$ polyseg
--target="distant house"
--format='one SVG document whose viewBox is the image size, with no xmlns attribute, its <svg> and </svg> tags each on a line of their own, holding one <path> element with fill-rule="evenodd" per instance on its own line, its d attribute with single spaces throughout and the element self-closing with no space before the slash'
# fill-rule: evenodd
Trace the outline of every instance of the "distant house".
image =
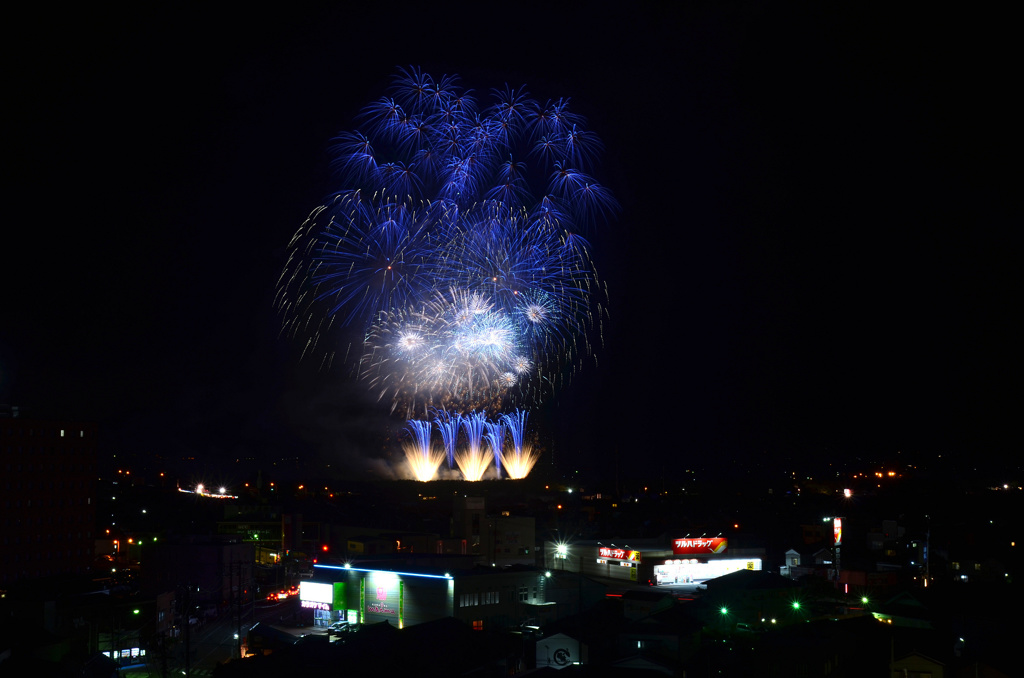
<svg viewBox="0 0 1024 678">
<path fill-rule="evenodd" d="M 828 578 L 832 575 L 834 554 L 830 547 L 824 547 L 802 553 L 793 548 L 785 552 L 785 561 L 779 571 L 780 576 L 795 580 L 809 576 Z"/>
<path fill-rule="evenodd" d="M 798 573 L 801 566 L 801 554 L 793 548 L 785 552 L 785 564 L 780 567 L 780 575 L 784 577 L 795 578 L 800 575 Z"/>
<path fill-rule="evenodd" d="M 577 664 L 586 663 L 587 647 L 577 639 L 563 633 L 559 633 L 537 641 L 536 650 L 536 665 L 538 669 L 546 667 L 560 669 Z"/>
<path fill-rule="evenodd" d="M 898 627 L 926 629 L 934 628 L 932 620 L 934 615 L 924 604 L 910 593 L 902 592 L 883 603 L 878 611 L 873 613 L 874 617 L 885 623 Z"/>
<path fill-rule="evenodd" d="M 912 676 L 918 678 L 945 678 L 945 665 L 941 662 L 918 652 L 912 652 L 896 660 L 891 664 L 890 671 L 891 678 L 903 678 Z"/>
</svg>

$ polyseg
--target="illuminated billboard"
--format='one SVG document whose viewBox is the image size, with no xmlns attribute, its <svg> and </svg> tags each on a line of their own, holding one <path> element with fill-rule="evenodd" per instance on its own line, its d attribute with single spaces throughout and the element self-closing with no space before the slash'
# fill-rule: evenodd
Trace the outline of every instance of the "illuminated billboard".
<svg viewBox="0 0 1024 678">
<path fill-rule="evenodd" d="M 698 538 L 686 538 L 673 540 L 673 555 L 699 555 L 720 554 L 725 552 L 727 548 L 727 539 L 722 537 L 710 538 L 706 537 Z"/>
<path fill-rule="evenodd" d="M 401 628 L 402 596 L 403 591 L 402 583 L 398 575 L 392 572 L 371 571 L 361 582 L 361 603 L 364 613 L 364 622 L 370 623 L 388 620 L 397 621 Z"/>
<path fill-rule="evenodd" d="M 611 547 L 599 547 L 599 557 L 606 558 L 629 561 L 640 562 L 642 552 Z"/>
<path fill-rule="evenodd" d="M 299 595 L 302 607 L 310 609 L 331 610 L 334 602 L 334 586 L 330 584 L 301 581 L 299 589 Z"/>
<path fill-rule="evenodd" d="M 842 536 L 842 518 L 834 518 L 833 524 L 834 530 L 834 546 L 841 546 Z"/>
</svg>

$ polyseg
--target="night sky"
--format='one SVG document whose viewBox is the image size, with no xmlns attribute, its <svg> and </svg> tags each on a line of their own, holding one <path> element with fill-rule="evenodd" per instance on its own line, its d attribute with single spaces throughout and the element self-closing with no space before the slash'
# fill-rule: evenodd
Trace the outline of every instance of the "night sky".
<svg viewBox="0 0 1024 678">
<path fill-rule="evenodd" d="M 594 2 L 562 9 L 559 2 L 485 9 L 479 3 L 442 11 L 381 3 L 371 8 L 206 10 L 138 8 L 126 14 L 99 7 L 25 15 L 9 22 L 3 48 L 7 75 L 5 142 L 7 224 L 0 242 L 0 403 L 20 405 L 28 415 L 94 419 L 102 424 L 110 449 L 223 460 L 299 455 L 358 473 L 369 467 L 390 422 L 360 384 L 295 361 L 300 347 L 280 339 L 272 300 L 290 236 L 332 188 L 327 146 L 366 102 L 382 94 L 397 66 L 413 64 L 433 74 L 458 73 L 472 89 L 524 84 L 537 99 L 569 96 L 607 147 L 597 174 L 623 205 L 615 222 L 592 236 L 599 272 L 610 288 L 610 320 L 597 361 L 530 416 L 562 469 L 610 474 L 617 457 L 624 473 L 673 476 L 688 468 L 779 471 L 811 461 L 958 458 L 965 467 L 999 467 L 1020 450 L 1018 212 L 1010 188 L 1020 157 L 1014 40 L 1005 17 L 762 5 L 693 8 L 684 3 L 649 3 L 627 10 Z"/>
</svg>

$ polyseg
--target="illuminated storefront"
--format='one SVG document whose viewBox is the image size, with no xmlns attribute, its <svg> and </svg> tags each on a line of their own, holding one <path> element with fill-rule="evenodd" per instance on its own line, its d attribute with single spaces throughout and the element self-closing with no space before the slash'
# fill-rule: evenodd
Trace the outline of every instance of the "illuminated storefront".
<svg viewBox="0 0 1024 678">
<path fill-rule="evenodd" d="M 103 651 L 102 654 L 118 663 L 119 667 L 125 667 L 132 665 L 143 663 L 146 661 L 146 650 L 138 647 L 132 647 L 118 650 L 108 651 Z"/>
<path fill-rule="evenodd" d="M 661 586 L 665 585 L 698 583 L 740 570 L 762 570 L 762 560 L 758 558 L 732 558 L 710 559 L 703 560 L 694 558 L 688 559 L 670 559 L 654 566 L 653 570 L 655 578 L 654 584 Z"/>
<path fill-rule="evenodd" d="M 347 621 L 354 622 L 358 621 L 358 613 L 354 610 L 349 613 L 346 594 L 346 583 L 342 581 L 329 583 L 306 581 L 301 581 L 299 592 L 301 608 L 313 610 L 314 626 L 327 626 L 336 621 Z"/>
<path fill-rule="evenodd" d="M 451 573 L 408 572 L 325 565 L 315 565 L 313 580 L 301 582 L 299 594 L 302 608 L 309 610 L 315 626 L 327 626 L 336 621 L 346 621 L 354 625 L 386 622 L 399 628 L 447 617 L 456 617 L 478 628 L 506 628 L 515 626 L 534 616 L 533 607 L 545 603 L 546 578 L 537 570 L 489 570 Z"/>
<path fill-rule="evenodd" d="M 346 621 L 353 624 L 370 624 L 386 621 L 402 629 L 408 622 L 417 623 L 428 620 L 421 617 L 439 618 L 452 615 L 452 601 L 454 593 L 454 579 L 449 575 L 440 575 L 372 570 L 321 565 L 317 565 L 314 570 L 318 575 L 336 578 L 333 582 L 305 581 L 300 584 L 300 603 L 303 608 L 312 610 L 314 625 L 327 626 L 336 621 Z M 416 585 L 406 586 L 414 580 Z"/>
<path fill-rule="evenodd" d="M 621 545 L 596 542 L 575 542 L 569 543 L 549 542 L 545 543 L 545 567 L 555 571 L 581 572 L 586 576 L 605 580 L 661 586 L 695 584 L 739 570 L 762 570 L 763 549 L 733 548 L 725 537 L 686 537 L 669 541 L 635 540 Z"/>
<path fill-rule="evenodd" d="M 603 567 L 605 578 L 627 579 L 635 583 L 638 579 L 639 566 L 642 560 L 642 552 L 634 550 L 600 546 L 598 550 L 598 556 L 596 562 L 598 574 Z"/>
</svg>

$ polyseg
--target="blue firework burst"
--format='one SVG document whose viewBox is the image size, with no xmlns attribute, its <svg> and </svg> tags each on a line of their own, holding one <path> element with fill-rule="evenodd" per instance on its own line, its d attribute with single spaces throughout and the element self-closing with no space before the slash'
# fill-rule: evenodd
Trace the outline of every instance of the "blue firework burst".
<svg viewBox="0 0 1024 678">
<path fill-rule="evenodd" d="M 307 335 L 305 351 L 333 353 L 333 334 L 346 328 L 362 332 L 359 372 L 392 405 L 447 407 L 464 412 L 493 403 L 538 398 L 550 370 L 574 363 L 574 351 L 592 324 L 593 290 L 598 289 L 587 242 L 580 234 L 613 214 L 618 207 L 610 192 L 593 178 L 592 171 L 603 145 L 564 97 L 538 104 L 523 87 L 504 85 L 481 99 L 454 75 L 434 76 L 412 66 L 399 69 L 387 94 L 368 104 L 355 119 L 356 129 L 340 133 L 332 143 L 332 164 L 341 185 L 326 204 L 315 210 L 293 239 L 288 263 L 281 278 L 277 300 L 290 335 Z M 462 324 L 454 319 L 474 304 L 484 310 Z"/>
</svg>

